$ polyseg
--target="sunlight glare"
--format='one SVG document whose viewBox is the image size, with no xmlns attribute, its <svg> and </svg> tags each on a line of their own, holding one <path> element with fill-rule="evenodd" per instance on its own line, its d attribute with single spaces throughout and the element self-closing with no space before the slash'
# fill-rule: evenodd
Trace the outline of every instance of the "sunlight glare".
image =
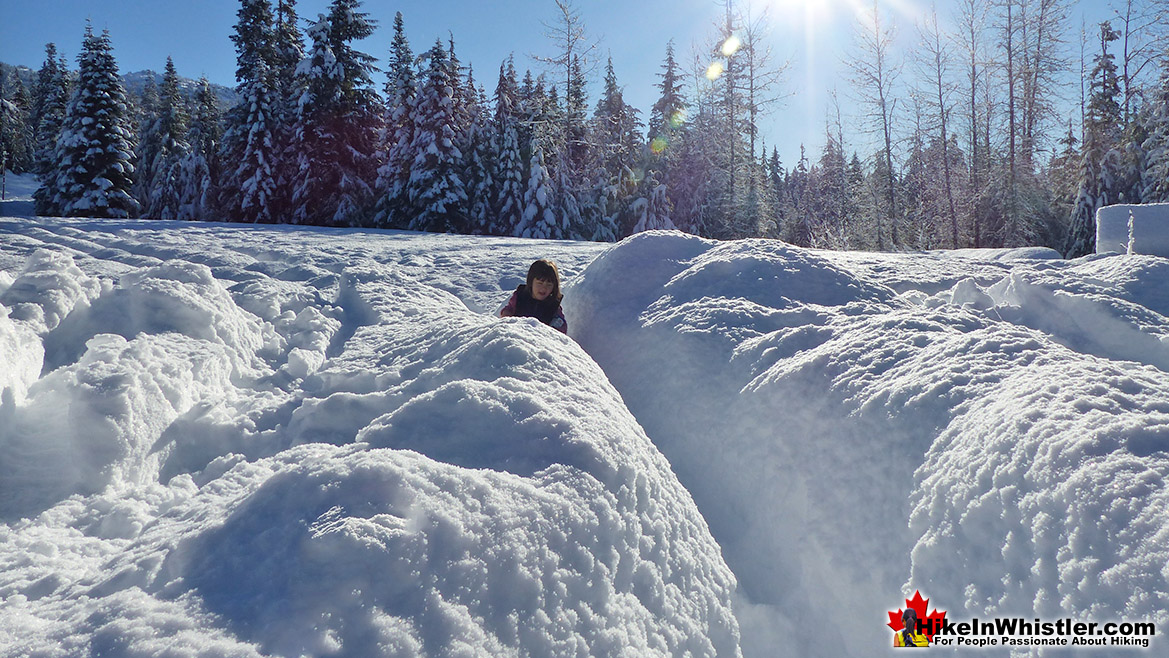
<svg viewBox="0 0 1169 658">
<path fill-rule="evenodd" d="M 736 53 L 741 48 L 742 43 L 738 36 L 731 34 L 722 45 L 721 50 L 724 57 L 730 57 Z"/>
</svg>

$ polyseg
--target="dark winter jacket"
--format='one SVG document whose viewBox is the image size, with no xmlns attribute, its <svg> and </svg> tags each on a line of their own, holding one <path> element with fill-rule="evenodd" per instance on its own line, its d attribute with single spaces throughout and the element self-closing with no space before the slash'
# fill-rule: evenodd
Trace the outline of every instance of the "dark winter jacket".
<svg viewBox="0 0 1169 658">
<path fill-rule="evenodd" d="M 501 312 L 501 316 L 534 317 L 567 335 L 567 322 L 560 304 L 560 300 L 554 299 L 550 296 L 543 301 L 539 301 L 532 297 L 528 291 L 526 285 L 521 284 L 512 295 Z"/>
</svg>

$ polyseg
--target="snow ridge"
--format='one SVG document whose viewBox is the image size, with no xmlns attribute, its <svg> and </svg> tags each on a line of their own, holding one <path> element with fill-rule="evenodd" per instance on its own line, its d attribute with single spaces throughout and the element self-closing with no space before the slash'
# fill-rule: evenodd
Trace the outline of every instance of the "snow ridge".
<svg viewBox="0 0 1169 658">
<path fill-rule="evenodd" d="M 216 656 L 301 655 L 378 656 L 513 655 L 739 655 L 738 626 L 730 603 L 735 582 L 693 501 L 592 360 L 573 341 L 528 319 L 499 320 L 466 308 L 506 297 L 503 286 L 484 291 L 472 276 L 439 281 L 445 238 L 410 234 L 288 233 L 191 226 L 190 232 L 152 223 L 48 222 L 4 219 L 5 285 L 0 346 L 22 366 L 4 377 L 0 527 L 0 656 L 67 653 Z M 496 281 L 509 284 L 538 243 L 496 263 Z M 584 255 L 564 256 L 565 271 L 575 271 Z"/>
</svg>

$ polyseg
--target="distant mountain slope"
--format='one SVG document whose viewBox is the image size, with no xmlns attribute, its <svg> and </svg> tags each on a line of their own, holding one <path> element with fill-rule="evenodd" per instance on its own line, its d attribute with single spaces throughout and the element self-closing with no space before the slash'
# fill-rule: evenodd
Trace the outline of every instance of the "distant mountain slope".
<svg viewBox="0 0 1169 658">
<path fill-rule="evenodd" d="M 156 86 L 162 84 L 162 73 L 148 70 L 122 74 L 122 79 L 127 91 L 136 96 L 140 96 L 147 80 L 153 75 Z M 0 61 L 0 71 L 6 76 L 16 74 L 30 91 L 37 78 L 37 70 L 23 65 L 12 65 Z M 224 109 L 233 106 L 238 102 L 239 97 L 234 88 L 212 83 L 211 87 Z M 179 81 L 181 93 L 186 97 L 193 97 L 197 91 L 199 83 L 197 79 L 187 78 L 180 75 Z"/>
</svg>

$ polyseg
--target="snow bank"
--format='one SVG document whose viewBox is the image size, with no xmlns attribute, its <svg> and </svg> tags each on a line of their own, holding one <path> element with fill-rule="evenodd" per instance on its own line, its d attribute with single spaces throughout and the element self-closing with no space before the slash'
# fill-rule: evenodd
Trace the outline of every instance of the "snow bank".
<svg viewBox="0 0 1169 658">
<path fill-rule="evenodd" d="M 22 266 L 9 272 L 0 313 L 0 349 L 5 357 L 0 433 L 0 655 L 251 656 L 656 655 L 739 656 L 739 631 L 732 605 L 735 580 L 691 498 L 595 364 L 572 340 L 529 319 L 500 320 L 468 310 L 504 299 L 536 250 L 577 271 L 598 249 L 527 242 L 517 253 L 502 253 L 492 241 L 403 234 L 271 231 L 129 222 L 6 221 L 0 227 Z M 478 272 L 458 272 L 455 255 L 481 265 Z"/>
<path fill-rule="evenodd" d="M 0 655 L 246 656 L 713 655 L 873 655 L 891 644 L 886 619 L 917 589 L 954 620 L 1003 616 L 1169 622 L 1169 287 L 1169 260 L 1147 255 L 1054 260 L 1047 251 L 881 254 L 810 251 L 762 240 L 717 243 L 674 232 L 644 233 L 615 246 L 385 232 L 149 222 L 0 219 Z M 564 272 L 572 339 L 528 319 L 494 316 L 537 257 L 552 257 Z"/>
<path fill-rule="evenodd" d="M 635 236 L 594 260 L 566 294 L 576 338 L 593 355 L 694 496 L 741 585 L 737 605 L 745 656 L 772 656 L 777 645 L 810 656 L 868 655 L 891 644 L 885 616 L 918 589 L 954 620 L 1004 615 L 1169 621 L 1169 515 L 1169 432 L 1168 319 L 1163 262 L 1157 258 L 1004 261 L 965 255 L 884 256 L 811 252 L 768 241 L 715 243 L 673 232 Z"/>
<path fill-rule="evenodd" d="M 1154 255 L 1169 258 L 1169 204 L 1159 204 L 1120 204 L 1104 207 L 1097 210 L 1096 220 L 1097 228 L 1096 253 L 1101 254 L 1111 252 Z"/>
</svg>

